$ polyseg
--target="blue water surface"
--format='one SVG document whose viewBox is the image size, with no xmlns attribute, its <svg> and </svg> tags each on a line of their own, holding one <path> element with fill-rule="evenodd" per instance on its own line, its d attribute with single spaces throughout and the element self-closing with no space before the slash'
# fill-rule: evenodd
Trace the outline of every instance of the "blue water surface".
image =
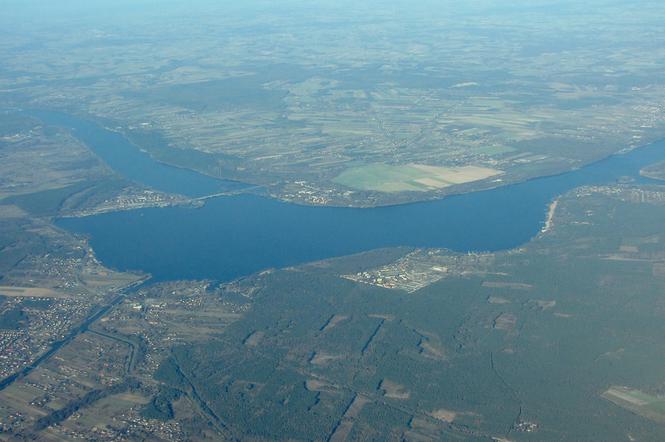
<svg viewBox="0 0 665 442">
<path fill-rule="evenodd" d="M 106 265 L 121 270 L 141 270 L 151 273 L 156 280 L 206 278 L 218 280 L 228 280 L 267 268 L 287 266 L 315 260 L 391 246 L 438 247 L 461 251 L 497 251 L 520 246 L 537 234 L 542 227 L 548 203 L 557 196 L 580 185 L 611 183 L 626 175 L 644 182 L 638 173 L 642 167 L 665 158 L 665 142 L 659 142 L 624 154 L 616 155 L 574 171 L 489 190 L 457 195 L 434 201 L 386 207 L 363 209 L 303 206 L 247 194 L 210 199 L 203 208 L 174 207 L 145 209 L 58 220 L 59 225 L 72 231 L 89 235 L 96 254 Z M 194 196 L 199 196 L 236 188 L 240 185 L 159 163 L 130 143 L 122 135 L 73 116 L 42 111 L 38 116 L 47 123 L 67 127 L 120 174 L 160 190 Z"/>
</svg>

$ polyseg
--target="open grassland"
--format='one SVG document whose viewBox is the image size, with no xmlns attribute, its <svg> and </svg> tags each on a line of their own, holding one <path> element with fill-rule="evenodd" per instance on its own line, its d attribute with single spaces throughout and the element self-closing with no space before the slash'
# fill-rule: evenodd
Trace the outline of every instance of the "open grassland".
<svg viewBox="0 0 665 442">
<path fill-rule="evenodd" d="M 66 298 L 71 297 L 71 294 L 65 293 L 48 288 L 30 287 L 2 286 L 0 286 L 0 295 L 8 297 L 24 297 L 47 298 Z"/>
<path fill-rule="evenodd" d="M 644 168 L 640 171 L 640 174 L 645 177 L 657 180 L 665 181 L 665 162 L 659 162 L 648 166 Z"/>
<path fill-rule="evenodd" d="M 627 409 L 639 415 L 655 421 L 665 423 L 665 397 L 661 396 L 656 396 L 650 395 L 635 389 L 631 389 L 627 387 L 615 386 L 602 393 L 602 397 L 612 402 L 617 405 Z"/>
<path fill-rule="evenodd" d="M 477 181 L 500 175 L 503 171 L 484 167 L 474 166 L 452 167 L 441 167 L 418 164 L 398 165 L 376 164 L 347 169 L 335 178 L 336 183 L 359 190 L 386 192 L 419 191 L 429 191 L 454 185 Z"/>
</svg>

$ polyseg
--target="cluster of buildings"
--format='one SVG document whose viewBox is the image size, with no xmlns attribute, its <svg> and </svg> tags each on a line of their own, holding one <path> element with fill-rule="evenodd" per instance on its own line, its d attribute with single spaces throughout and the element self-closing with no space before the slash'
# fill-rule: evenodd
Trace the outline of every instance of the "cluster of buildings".
<svg viewBox="0 0 665 442">
<path fill-rule="evenodd" d="M 150 190 L 145 190 L 141 191 L 129 191 L 121 194 L 111 199 L 107 199 L 91 208 L 87 208 L 74 212 L 72 216 L 86 216 L 122 210 L 131 210 L 149 207 L 166 207 L 171 205 L 183 203 L 188 200 L 183 197 L 157 192 Z"/>
<path fill-rule="evenodd" d="M 90 312 L 91 304 L 82 300 L 74 298 L 40 298 L 41 301 L 52 303 L 47 309 L 22 307 L 24 298 L 12 298 L 2 308 L 5 312 L 9 309 L 21 309 L 27 318 L 18 329 L 0 330 L 0 379 L 4 379 L 25 367 L 50 348 L 53 342 L 63 339 L 73 326 L 81 321 Z"/>
<path fill-rule="evenodd" d="M 434 283 L 447 276 L 475 270 L 489 259 L 489 255 L 472 253 L 464 255 L 450 254 L 440 250 L 423 250 L 419 249 L 387 265 L 354 274 L 345 275 L 341 277 L 354 281 L 391 289 L 399 289 L 411 293 Z"/>
</svg>

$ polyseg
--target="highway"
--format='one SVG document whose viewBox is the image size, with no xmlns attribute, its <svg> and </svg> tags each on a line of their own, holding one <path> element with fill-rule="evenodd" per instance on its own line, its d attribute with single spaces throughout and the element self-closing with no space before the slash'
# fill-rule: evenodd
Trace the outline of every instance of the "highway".
<svg viewBox="0 0 665 442">
<path fill-rule="evenodd" d="M 89 326 L 105 315 L 112 307 L 120 303 L 125 297 L 128 291 L 135 289 L 142 285 L 150 279 L 150 277 L 146 277 L 127 286 L 120 290 L 119 294 L 108 303 L 97 310 L 85 319 L 79 326 L 75 328 L 64 338 L 53 343 L 48 350 L 29 365 L 0 381 L 0 391 L 4 390 L 18 380 L 26 376 L 46 361 L 61 348 L 70 342 L 77 336 L 87 331 Z"/>
</svg>

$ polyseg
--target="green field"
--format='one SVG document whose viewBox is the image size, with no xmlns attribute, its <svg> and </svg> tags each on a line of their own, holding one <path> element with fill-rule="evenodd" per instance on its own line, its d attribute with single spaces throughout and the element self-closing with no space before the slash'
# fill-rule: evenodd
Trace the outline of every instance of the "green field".
<svg viewBox="0 0 665 442">
<path fill-rule="evenodd" d="M 444 188 L 453 185 L 476 181 L 499 175 L 504 172 L 498 170 L 475 166 L 468 166 L 451 168 L 431 166 L 416 164 L 399 165 L 377 164 L 371 164 L 347 169 L 335 178 L 334 182 L 354 189 L 370 191 L 389 192 L 417 191 L 421 192 Z"/>
<path fill-rule="evenodd" d="M 661 161 L 643 168 L 640 172 L 640 174 L 646 177 L 657 180 L 661 180 L 661 181 L 665 180 L 665 162 Z"/>
<path fill-rule="evenodd" d="M 511 153 L 516 151 L 518 149 L 508 146 L 497 145 L 495 146 L 488 146 L 477 149 L 477 152 L 487 155 L 501 155 Z"/>
<path fill-rule="evenodd" d="M 627 388 L 629 387 L 613 386 L 602 394 L 603 397 L 617 405 L 627 409 L 639 415 L 658 422 L 665 422 L 665 397 L 661 396 L 653 396 L 638 390 Z"/>
</svg>

